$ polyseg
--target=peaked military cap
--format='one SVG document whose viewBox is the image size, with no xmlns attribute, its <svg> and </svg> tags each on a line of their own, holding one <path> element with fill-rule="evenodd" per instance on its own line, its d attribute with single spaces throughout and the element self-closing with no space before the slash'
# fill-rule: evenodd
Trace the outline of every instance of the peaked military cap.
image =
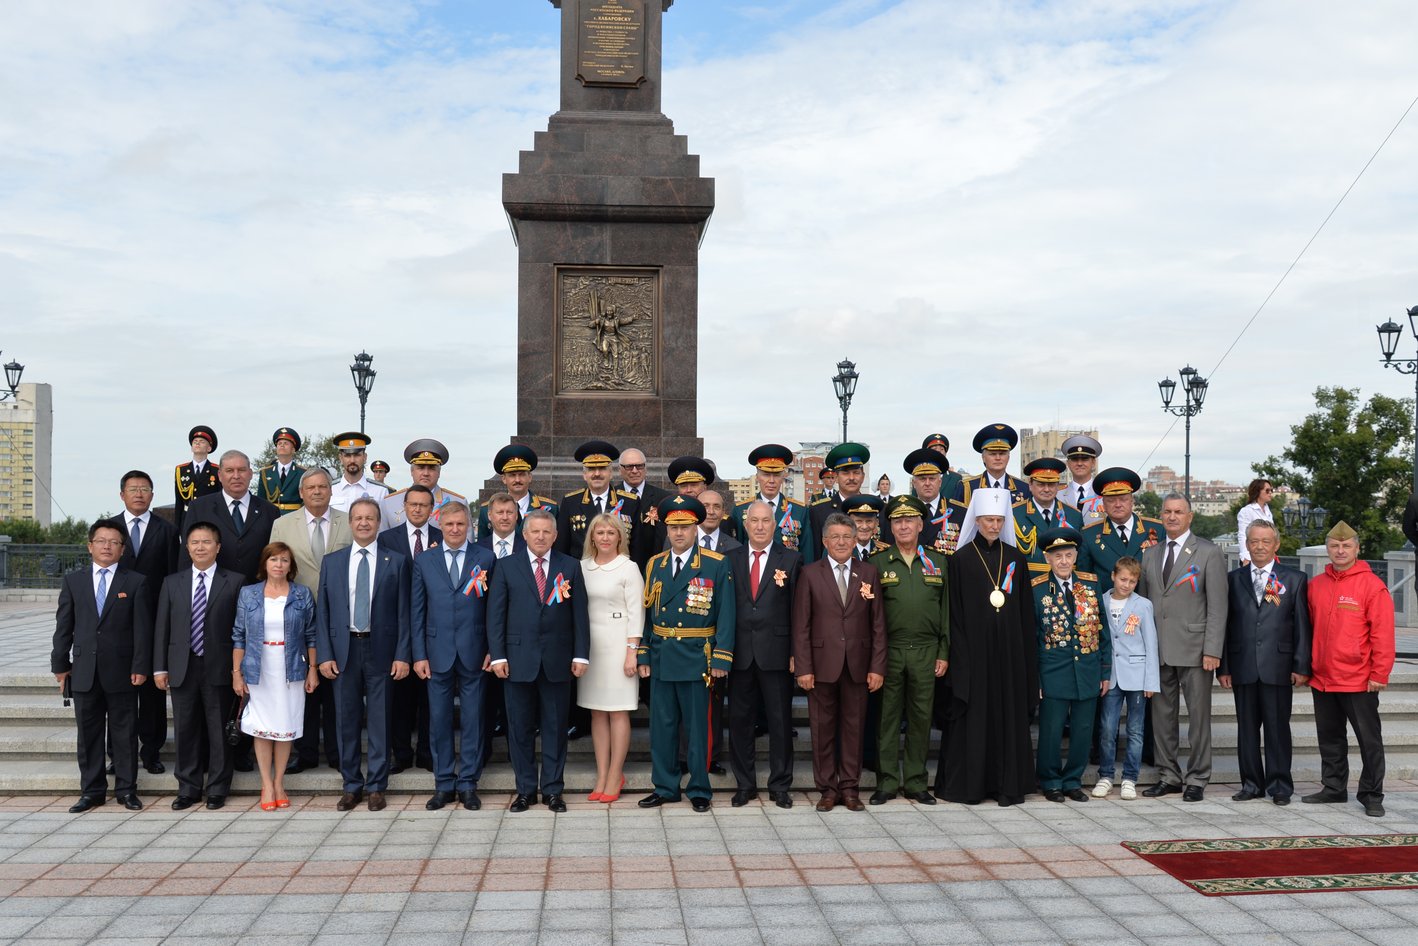
<svg viewBox="0 0 1418 946">
<path fill-rule="evenodd" d="M 383 473 L 387 473 L 391 470 L 390 466 L 386 461 L 380 460 L 375 460 L 370 465 L 370 469 L 372 472 Z"/>
<path fill-rule="evenodd" d="M 1142 482 L 1139 476 L 1134 471 L 1121 467 L 1107 468 L 1095 476 L 1093 487 L 1096 494 L 1100 496 L 1112 496 L 1133 494 L 1141 489 Z"/>
<path fill-rule="evenodd" d="M 216 436 L 211 427 L 201 426 L 196 426 L 189 431 L 188 442 L 200 436 L 208 440 L 211 445 L 212 450 L 216 449 L 218 442 Z"/>
<path fill-rule="evenodd" d="M 301 448 L 302 440 L 300 436 L 294 429 L 287 427 L 281 427 L 274 432 L 272 439 L 273 445 L 284 439 L 291 441 L 297 451 Z"/>
<path fill-rule="evenodd" d="M 1093 437 L 1084 434 L 1080 434 L 1069 438 L 1062 443 L 1062 450 L 1067 458 L 1071 459 L 1083 457 L 1096 458 L 1101 455 L 1101 444 Z"/>
<path fill-rule="evenodd" d="M 697 525 L 704 520 L 706 513 L 703 505 L 695 498 L 682 495 L 675 495 L 662 500 L 658 508 L 660 519 L 667 525 Z"/>
<path fill-rule="evenodd" d="M 372 438 L 361 432 L 345 432 L 336 435 L 332 438 L 335 446 L 341 451 L 356 451 L 363 450 L 372 443 Z"/>
<path fill-rule="evenodd" d="M 859 443 L 845 442 L 838 445 L 830 450 L 825 459 L 825 466 L 835 471 L 862 466 L 870 460 L 870 451 L 866 446 Z"/>
<path fill-rule="evenodd" d="M 939 452 L 927 447 L 922 447 L 909 453 L 903 462 L 903 469 L 908 473 L 914 476 L 937 475 L 944 473 L 948 468 L 948 464 Z"/>
<path fill-rule="evenodd" d="M 689 456 L 681 456 L 670 463 L 667 471 L 670 481 L 678 485 L 703 482 L 706 486 L 715 482 L 715 475 L 712 465 L 704 458 Z"/>
<path fill-rule="evenodd" d="M 590 440 L 578 447 L 574 453 L 574 458 L 586 467 L 608 467 L 612 462 L 613 458 L 618 457 L 621 451 L 612 444 L 603 440 Z"/>
<path fill-rule="evenodd" d="M 1059 483 L 1066 468 L 1065 462 L 1053 457 L 1043 457 L 1032 461 L 1024 466 L 1022 472 L 1026 478 L 1043 484 Z"/>
<path fill-rule="evenodd" d="M 528 446 L 519 444 L 510 444 L 500 449 L 495 455 L 493 462 L 494 470 L 498 475 L 519 472 L 529 472 L 536 469 L 538 462 L 537 454 Z"/>
<path fill-rule="evenodd" d="M 892 497 L 888 505 L 887 517 L 893 519 L 915 516 L 924 519 L 929 511 L 926 505 L 916 498 L 908 494 L 901 494 Z"/>
<path fill-rule="evenodd" d="M 1068 526 L 1056 526 L 1044 532 L 1039 541 L 1039 547 L 1042 552 L 1048 552 L 1080 547 L 1083 542 L 1082 534 L 1077 530 Z"/>
<path fill-rule="evenodd" d="M 880 497 L 873 493 L 862 493 L 843 500 L 841 511 L 849 515 L 880 515 L 885 506 Z"/>
<path fill-rule="evenodd" d="M 748 462 L 756 467 L 760 471 L 768 473 L 780 473 L 785 471 L 793 461 L 793 451 L 788 447 L 778 444 L 764 444 L 754 449 L 748 456 Z"/>
<path fill-rule="evenodd" d="M 973 449 L 978 453 L 982 453 L 988 450 L 1012 450 L 1018 445 L 1018 434 L 1012 427 L 1006 424 L 991 424 L 982 429 L 976 434 L 972 443 Z"/>
<path fill-rule="evenodd" d="M 944 452 L 948 453 L 950 446 L 950 440 L 942 433 L 931 433 L 922 441 L 922 448 L 930 449 L 939 446 Z"/>
<path fill-rule="evenodd" d="M 430 438 L 420 438 L 407 445 L 404 452 L 405 461 L 411 465 L 429 465 L 440 466 L 448 462 L 449 454 L 448 449 L 440 441 Z"/>
</svg>

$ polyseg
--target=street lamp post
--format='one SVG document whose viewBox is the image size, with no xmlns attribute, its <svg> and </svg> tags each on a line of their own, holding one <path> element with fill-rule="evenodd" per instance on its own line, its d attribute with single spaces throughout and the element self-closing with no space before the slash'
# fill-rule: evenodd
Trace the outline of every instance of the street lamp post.
<svg viewBox="0 0 1418 946">
<path fill-rule="evenodd" d="M 1376 327 L 1380 340 L 1384 366 L 1392 368 L 1402 374 L 1413 374 L 1415 378 L 1415 437 L 1413 473 L 1414 492 L 1418 494 L 1418 359 L 1394 359 L 1401 331 L 1400 325 L 1390 318 L 1382 325 Z M 1418 340 L 1418 306 L 1406 310 L 1411 332 Z"/>
<path fill-rule="evenodd" d="M 1190 506 L 1191 501 L 1190 486 L 1190 435 L 1192 418 L 1201 412 L 1209 384 L 1195 369 L 1189 365 L 1179 370 L 1184 396 L 1183 403 L 1173 407 L 1172 403 L 1177 383 L 1168 377 L 1157 383 L 1162 399 L 1162 407 L 1167 413 L 1185 418 L 1185 449 L 1184 494 Z"/>
<path fill-rule="evenodd" d="M 25 366 L 12 359 L 12 361 L 4 365 L 5 379 L 8 391 L 0 391 L 0 402 L 13 398 L 18 399 L 18 388 Z"/>
<path fill-rule="evenodd" d="M 376 377 L 377 373 L 372 367 L 373 356 L 363 351 L 354 356 L 354 364 L 349 366 L 360 403 L 360 421 L 359 432 L 365 432 L 365 423 L 366 403 Z"/>
<path fill-rule="evenodd" d="M 842 443 L 847 441 L 847 428 L 848 412 L 859 377 L 855 364 L 851 361 L 845 359 L 837 363 L 838 372 L 832 379 L 835 391 L 842 413 Z"/>
<path fill-rule="evenodd" d="M 1302 497 L 1293 505 L 1287 504 L 1281 513 L 1287 530 L 1296 535 L 1302 546 L 1307 545 L 1312 537 L 1323 532 L 1328 513 L 1324 507 L 1313 504 L 1307 497 Z"/>
</svg>

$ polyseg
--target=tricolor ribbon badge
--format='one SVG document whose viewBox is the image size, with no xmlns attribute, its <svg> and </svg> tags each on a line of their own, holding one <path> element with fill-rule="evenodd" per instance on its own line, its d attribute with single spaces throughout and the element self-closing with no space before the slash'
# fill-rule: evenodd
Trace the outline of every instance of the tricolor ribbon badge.
<svg viewBox="0 0 1418 946">
<path fill-rule="evenodd" d="M 1171 587 L 1176 588 L 1186 584 L 1190 584 L 1192 591 L 1196 593 L 1199 589 L 1199 571 L 1196 565 L 1193 564 L 1176 580 L 1172 583 Z"/>
<path fill-rule="evenodd" d="M 480 566 L 474 565 L 471 576 L 462 589 L 463 596 L 473 595 L 480 598 L 486 593 L 488 585 L 488 572 Z"/>
<path fill-rule="evenodd" d="M 618 516 L 622 515 L 622 512 L 624 503 L 624 499 L 620 499 L 614 506 L 607 510 L 607 514 Z"/>
<path fill-rule="evenodd" d="M 786 510 L 778 525 L 780 531 L 791 533 L 796 532 L 798 528 L 796 521 L 792 518 L 791 510 Z"/>
<path fill-rule="evenodd" d="M 1264 594 L 1277 596 L 1285 594 L 1287 590 L 1285 586 L 1280 582 L 1273 572 L 1268 578 Z"/>
<path fill-rule="evenodd" d="M 951 515 L 951 511 L 943 501 L 941 508 L 941 514 L 931 520 L 931 524 L 938 526 L 943 530 L 949 522 Z"/>
<path fill-rule="evenodd" d="M 571 583 L 564 577 L 562 573 L 558 572 L 552 584 L 552 588 L 547 600 L 548 605 L 560 603 L 569 600 L 571 595 Z"/>
<path fill-rule="evenodd" d="M 940 568 L 926 555 L 922 546 L 918 545 L 916 552 L 922 563 L 923 569 L 924 576 L 936 576 L 940 575 Z"/>
<path fill-rule="evenodd" d="M 1001 588 L 1005 593 L 1009 593 L 1012 589 L 1012 582 L 1016 568 L 1016 563 L 1011 562 L 1008 566 Z"/>
</svg>

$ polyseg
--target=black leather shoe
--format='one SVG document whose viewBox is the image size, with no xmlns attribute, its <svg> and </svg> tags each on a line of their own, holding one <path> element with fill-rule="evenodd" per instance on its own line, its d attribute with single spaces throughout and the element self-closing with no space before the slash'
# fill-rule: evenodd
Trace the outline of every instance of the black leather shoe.
<svg viewBox="0 0 1418 946">
<path fill-rule="evenodd" d="M 1183 793 L 1183 802 L 1198 802 L 1203 800 L 1204 796 L 1204 787 L 1197 785 L 1185 786 Z"/>
<path fill-rule="evenodd" d="M 399 774 L 407 770 L 411 766 L 406 762 L 400 761 L 396 761 L 390 764 L 389 769 L 390 774 Z"/>
<path fill-rule="evenodd" d="M 293 758 L 287 764 L 285 770 L 285 774 L 297 774 L 306 770 L 307 766 L 297 759 Z"/>
<path fill-rule="evenodd" d="M 1085 802 L 1089 801 L 1089 795 L 1080 788 L 1073 788 L 1064 792 L 1065 797 L 1070 800 L 1076 802 Z"/>
<path fill-rule="evenodd" d="M 731 802 L 731 806 L 737 808 L 746 806 L 750 800 L 757 800 L 757 791 L 741 790 L 736 791 L 732 797 Z"/>
<path fill-rule="evenodd" d="M 530 806 L 536 803 L 535 795 L 528 795 L 518 793 L 509 806 L 509 811 L 515 813 L 519 813 L 527 811 Z"/>
<path fill-rule="evenodd" d="M 459 793 L 458 797 L 464 809 L 472 811 L 480 810 L 481 806 L 481 800 L 475 790 L 469 789 Z"/>
<path fill-rule="evenodd" d="M 1312 804 L 1325 804 L 1342 803 L 1347 801 L 1347 793 L 1343 792 L 1331 792 L 1322 790 L 1309 795 L 1302 796 L 1301 803 Z"/>
<path fill-rule="evenodd" d="M 1278 806 L 1288 806 L 1291 802 L 1291 797 L 1288 795 L 1279 795 L 1272 798 L 1273 803 Z"/>
<path fill-rule="evenodd" d="M 895 798 L 897 793 L 893 792 L 890 793 L 878 790 L 874 792 L 869 799 L 869 803 L 874 806 L 880 805 Z"/>
<path fill-rule="evenodd" d="M 165 764 L 160 760 L 144 763 L 145 770 L 150 774 L 162 774 L 166 772 Z"/>
<path fill-rule="evenodd" d="M 209 810 L 218 810 L 225 806 L 226 796 L 220 795 L 209 795 L 206 802 L 206 808 Z"/>
<path fill-rule="evenodd" d="M 578 725 L 573 725 L 568 727 L 566 735 L 569 741 L 573 741 L 581 739 L 589 735 L 588 731 L 584 728 Z"/>
<path fill-rule="evenodd" d="M 1066 796 L 1061 790 L 1055 789 L 1048 789 L 1043 792 L 1045 799 L 1051 802 L 1061 803 L 1065 801 Z"/>
<path fill-rule="evenodd" d="M 556 813 L 563 813 L 567 811 L 567 806 L 561 793 L 545 796 L 545 803 L 549 810 Z"/>
<path fill-rule="evenodd" d="M 636 802 L 638 807 L 647 809 L 656 808 L 671 802 L 671 800 L 666 798 L 655 791 Z"/>
<path fill-rule="evenodd" d="M 174 798 L 171 804 L 172 810 L 179 811 L 185 810 L 194 806 L 201 800 L 196 797 L 179 795 Z"/>
<path fill-rule="evenodd" d="M 1253 800 L 1264 797 L 1261 793 L 1254 792 L 1248 789 L 1243 789 L 1233 794 L 1231 800 L 1235 802 L 1241 802 Z"/>
<path fill-rule="evenodd" d="M 1141 792 L 1144 797 L 1154 798 L 1174 794 L 1182 793 L 1184 790 L 1181 785 L 1174 785 L 1163 782 L 1159 782 L 1146 789 Z"/>
<path fill-rule="evenodd" d="M 934 806 L 937 800 L 932 796 L 930 792 L 924 791 L 914 793 L 910 793 L 905 796 L 916 803 Z"/>
<path fill-rule="evenodd" d="M 106 798 L 94 796 L 81 796 L 76 804 L 73 805 L 68 809 L 69 813 L 78 814 L 103 805 L 106 803 Z"/>
<path fill-rule="evenodd" d="M 424 756 L 416 758 L 415 763 L 417 767 L 430 772 L 435 771 L 431 757 Z"/>
<path fill-rule="evenodd" d="M 435 791 L 431 797 L 426 801 L 425 806 L 426 810 L 434 811 L 439 810 L 448 805 L 453 803 L 456 797 L 454 792 L 450 791 Z"/>
<path fill-rule="evenodd" d="M 1364 809 L 1366 815 L 1372 817 L 1383 817 L 1385 814 L 1385 810 L 1381 802 L 1376 800 L 1371 799 L 1362 802 Z"/>
<path fill-rule="evenodd" d="M 789 792 L 782 791 L 780 792 L 770 792 L 770 800 L 778 807 L 784 809 L 791 809 L 793 806 L 793 801 Z"/>
<path fill-rule="evenodd" d="M 691 800 L 693 811 L 701 813 L 709 811 L 711 807 L 711 803 L 709 799 L 705 798 L 695 798 Z"/>
<path fill-rule="evenodd" d="M 140 811 L 144 807 L 135 794 L 128 794 L 115 799 L 125 807 L 128 811 Z"/>
<path fill-rule="evenodd" d="M 248 773 L 255 770 L 255 763 L 254 759 L 250 757 L 240 758 L 234 761 L 233 766 L 234 771 Z"/>
<path fill-rule="evenodd" d="M 715 762 L 709 764 L 708 769 L 709 774 L 720 776 L 726 775 L 726 769 L 722 764 Z"/>
</svg>

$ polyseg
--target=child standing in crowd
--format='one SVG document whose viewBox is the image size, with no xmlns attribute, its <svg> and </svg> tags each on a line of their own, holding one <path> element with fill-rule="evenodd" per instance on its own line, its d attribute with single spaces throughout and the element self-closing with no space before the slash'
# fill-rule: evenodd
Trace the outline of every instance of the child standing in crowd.
<svg viewBox="0 0 1418 946">
<path fill-rule="evenodd" d="M 1132 800 L 1137 797 L 1136 782 L 1138 777 L 1144 738 L 1145 700 L 1159 690 L 1160 680 L 1156 630 L 1151 602 L 1134 592 L 1141 576 L 1141 564 L 1136 558 L 1125 556 L 1116 561 L 1112 574 L 1113 587 L 1106 601 L 1106 612 L 1112 647 L 1111 687 L 1103 697 L 1098 742 L 1100 753 L 1098 780 L 1091 795 L 1096 798 L 1107 797 L 1115 770 L 1118 725 L 1121 708 L 1127 707 L 1127 745 L 1121 790 L 1121 799 Z"/>
</svg>

